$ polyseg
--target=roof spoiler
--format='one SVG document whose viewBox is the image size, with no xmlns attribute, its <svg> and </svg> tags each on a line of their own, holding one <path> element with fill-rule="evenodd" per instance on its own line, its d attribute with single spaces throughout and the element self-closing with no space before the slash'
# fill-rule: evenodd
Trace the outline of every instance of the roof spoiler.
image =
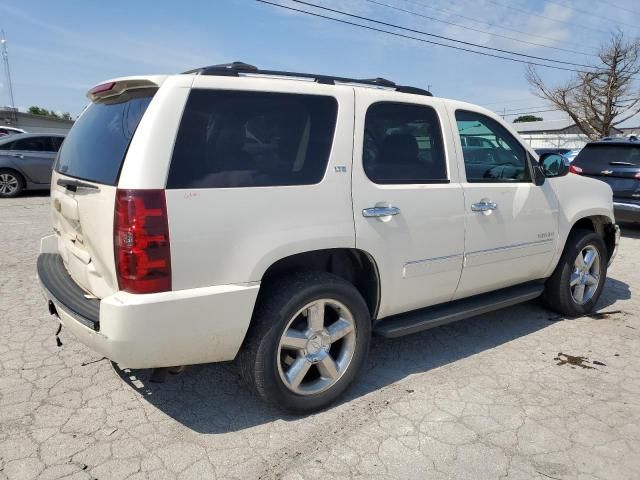
<svg viewBox="0 0 640 480">
<path fill-rule="evenodd" d="M 103 99 L 118 96 L 128 90 L 159 87 L 167 76 L 150 76 L 148 77 L 129 77 L 110 80 L 96 85 L 89 90 L 86 95 L 89 100 L 93 102 L 99 99 Z"/>
</svg>

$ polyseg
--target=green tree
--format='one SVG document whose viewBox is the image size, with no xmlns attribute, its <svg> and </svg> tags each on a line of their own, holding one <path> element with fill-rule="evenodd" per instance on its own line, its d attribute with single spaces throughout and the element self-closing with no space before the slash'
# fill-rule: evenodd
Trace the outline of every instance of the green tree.
<svg viewBox="0 0 640 480">
<path fill-rule="evenodd" d="M 513 120 L 513 123 L 529 122 L 542 121 L 543 119 L 542 117 L 538 117 L 534 115 L 522 115 Z"/>
<path fill-rule="evenodd" d="M 52 110 L 48 110 L 44 108 L 37 106 L 30 106 L 28 109 L 28 113 L 35 115 L 37 115 L 49 117 L 58 119 L 63 118 L 64 118 L 64 116 L 62 117 Z"/>
</svg>

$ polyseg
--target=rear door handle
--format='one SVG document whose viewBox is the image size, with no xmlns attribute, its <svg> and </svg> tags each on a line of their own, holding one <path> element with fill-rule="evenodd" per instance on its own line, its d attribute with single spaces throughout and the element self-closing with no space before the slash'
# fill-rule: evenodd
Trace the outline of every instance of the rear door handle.
<svg viewBox="0 0 640 480">
<path fill-rule="evenodd" d="M 376 218 L 394 216 L 399 215 L 402 211 L 397 207 L 387 206 L 385 207 L 377 207 L 367 208 L 363 209 L 362 213 L 365 218 Z"/>
<path fill-rule="evenodd" d="M 497 203 L 489 201 L 480 201 L 480 202 L 472 204 L 471 206 L 471 210 L 475 212 L 489 212 L 497 209 L 498 207 Z"/>
<path fill-rule="evenodd" d="M 24 155 L 22 154 L 10 154 L 10 156 L 22 159 L 23 157 L 24 159 Z"/>
</svg>

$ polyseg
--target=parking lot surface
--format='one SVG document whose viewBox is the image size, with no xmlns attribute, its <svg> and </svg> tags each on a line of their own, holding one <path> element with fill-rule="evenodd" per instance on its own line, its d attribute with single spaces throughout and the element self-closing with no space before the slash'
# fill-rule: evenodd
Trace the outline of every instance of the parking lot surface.
<svg viewBox="0 0 640 480">
<path fill-rule="evenodd" d="M 232 365 L 196 365 L 163 384 L 149 383 L 150 371 L 125 371 L 91 351 L 63 331 L 61 348 L 55 344 L 56 321 L 49 315 L 37 283 L 35 268 L 39 239 L 50 231 L 47 196 L 37 194 L 0 203 L 0 479 L 34 479 L 210 478 L 215 479 L 283 478 L 560 479 L 640 479 L 640 300 L 631 294 L 640 286 L 640 230 L 626 230 L 599 306 L 600 315 L 575 319 L 562 318 L 533 302 L 397 340 L 374 340 L 366 371 L 344 400 L 327 411 L 303 418 L 285 416 L 266 406 L 242 385 Z"/>
</svg>

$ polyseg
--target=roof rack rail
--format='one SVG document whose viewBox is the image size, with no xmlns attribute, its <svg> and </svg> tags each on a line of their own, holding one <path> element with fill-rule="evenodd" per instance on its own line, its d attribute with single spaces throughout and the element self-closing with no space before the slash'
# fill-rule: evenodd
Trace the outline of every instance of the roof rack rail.
<svg viewBox="0 0 640 480">
<path fill-rule="evenodd" d="M 271 70 L 262 70 L 252 65 L 237 61 L 230 63 L 207 66 L 183 72 L 186 74 L 193 74 L 219 76 L 230 76 L 253 75 L 299 78 L 308 79 L 320 84 L 326 84 L 330 85 L 341 84 L 353 84 L 364 85 L 394 89 L 399 92 L 428 96 L 432 96 L 431 92 L 417 87 L 397 85 L 391 81 L 380 77 L 371 79 L 360 79 L 305 73 Z"/>
</svg>

